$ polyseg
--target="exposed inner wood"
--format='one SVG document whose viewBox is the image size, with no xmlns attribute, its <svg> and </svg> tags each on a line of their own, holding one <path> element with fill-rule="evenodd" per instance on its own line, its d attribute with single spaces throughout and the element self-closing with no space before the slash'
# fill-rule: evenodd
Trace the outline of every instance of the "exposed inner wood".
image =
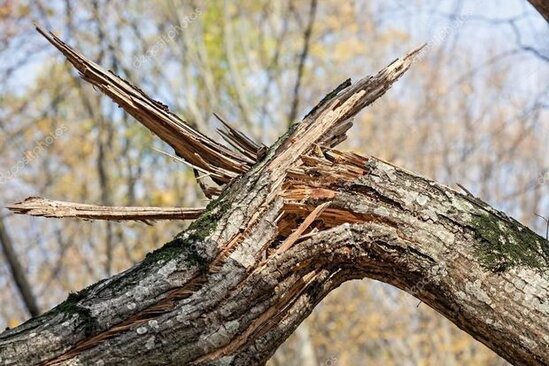
<svg viewBox="0 0 549 366">
<path fill-rule="evenodd" d="M 288 250 L 300 237 L 311 225 L 323 212 L 330 203 L 331 202 L 326 202 L 318 206 L 307 215 L 302 223 L 298 226 L 294 232 L 292 232 L 280 246 L 274 254 L 283 252 Z"/>
<path fill-rule="evenodd" d="M 253 164 L 264 157 L 267 147 L 262 144 L 258 144 L 239 130 L 235 129 L 216 113 L 213 115 L 222 123 L 226 130 L 226 131 L 219 129 L 217 130 L 223 138 L 232 146 L 249 159 L 249 163 Z"/>
<path fill-rule="evenodd" d="M 205 208 L 149 207 L 106 206 L 51 200 L 38 197 L 30 197 L 21 202 L 12 204 L 6 207 L 16 214 L 24 214 L 33 216 L 37 216 L 59 218 L 78 218 L 98 220 L 109 220 L 113 221 L 132 220 L 147 222 L 158 220 L 183 220 L 196 219 L 204 212 Z"/>
</svg>

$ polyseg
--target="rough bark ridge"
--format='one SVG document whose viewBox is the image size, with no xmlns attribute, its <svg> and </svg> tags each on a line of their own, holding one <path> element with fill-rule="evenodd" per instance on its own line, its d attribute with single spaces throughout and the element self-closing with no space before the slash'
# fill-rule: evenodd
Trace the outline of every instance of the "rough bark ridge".
<svg viewBox="0 0 549 366">
<path fill-rule="evenodd" d="M 213 176 L 214 186 L 200 186 L 213 197 L 220 194 L 188 229 L 144 259 L 139 265 L 69 296 L 67 300 L 45 314 L 0 335 L 0 361 L 5 364 L 77 365 L 82 364 L 170 364 L 223 365 L 263 364 L 327 294 L 346 280 L 368 277 L 389 283 L 413 294 L 499 354 L 515 364 L 543 365 L 549 363 L 549 249 L 547 241 L 477 198 L 456 191 L 375 158 L 337 151 L 332 148 L 344 139 L 354 115 L 381 96 L 409 67 L 418 50 L 396 60 L 374 76 L 369 76 L 353 84 L 348 80 L 326 96 L 314 109 L 267 150 L 230 126 L 225 134 L 237 151 L 231 151 L 196 131 L 126 81 L 92 63 L 51 34 L 41 31 L 81 73 L 83 78 L 99 88 L 135 118 L 173 146 L 178 156 L 197 169 Z M 11 206 L 17 211 L 61 217 L 67 212 L 66 202 L 60 213 L 40 206 L 42 201 L 34 199 L 31 210 L 25 202 Z M 146 208 L 157 215 L 161 208 Z"/>
</svg>

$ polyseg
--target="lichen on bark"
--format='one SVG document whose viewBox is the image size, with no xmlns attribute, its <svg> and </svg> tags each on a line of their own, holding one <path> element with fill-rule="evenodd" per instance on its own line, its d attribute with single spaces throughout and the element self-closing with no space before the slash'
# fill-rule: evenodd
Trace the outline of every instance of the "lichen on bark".
<svg viewBox="0 0 549 366">
<path fill-rule="evenodd" d="M 97 326 L 97 322 L 91 314 L 90 310 L 86 308 L 73 303 L 68 303 L 65 305 L 63 305 L 63 311 L 67 314 L 75 314 L 79 317 L 81 321 L 80 326 L 83 326 L 84 334 L 87 336 L 91 335 Z"/>
<path fill-rule="evenodd" d="M 541 237 L 529 229 L 517 223 L 513 220 L 498 220 L 497 216 L 482 212 L 473 215 L 471 223 L 476 237 L 479 241 L 476 247 L 476 252 L 480 261 L 486 268 L 496 272 L 504 271 L 512 267 L 519 266 L 535 269 L 543 272 L 549 268 L 549 244 L 547 240 Z"/>
<path fill-rule="evenodd" d="M 222 196 L 217 199 L 210 202 L 202 216 L 191 224 L 188 229 L 179 234 L 171 241 L 159 248 L 147 254 L 143 263 L 145 265 L 160 262 L 166 262 L 174 258 L 178 258 L 182 255 L 187 259 L 190 265 L 196 265 L 200 268 L 206 268 L 209 259 L 201 252 L 196 244 L 206 239 L 213 231 L 216 227 L 218 220 L 229 207 Z"/>
<path fill-rule="evenodd" d="M 76 315 L 79 319 L 78 326 L 82 328 L 86 336 L 90 336 L 97 327 L 97 320 L 91 315 L 91 310 L 78 304 L 80 300 L 84 299 L 87 293 L 92 286 L 91 286 L 76 293 L 70 293 L 65 301 L 58 305 L 49 312 L 51 315 L 62 313 L 69 317 Z"/>
</svg>

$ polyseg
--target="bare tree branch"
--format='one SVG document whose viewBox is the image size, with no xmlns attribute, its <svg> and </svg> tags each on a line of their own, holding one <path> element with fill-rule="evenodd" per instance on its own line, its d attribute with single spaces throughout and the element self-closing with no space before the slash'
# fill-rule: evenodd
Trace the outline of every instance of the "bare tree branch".
<svg viewBox="0 0 549 366">
<path fill-rule="evenodd" d="M 288 118 L 288 123 L 293 124 L 297 116 L 299 103 L 299 94 L 303 76 L 305 67 L 305 64 L 309 51 L 311 36 L 315 19 L 317 6 L 317 0 L 311 0 L 310 4 L 309 13 L 309 17 L 308 22 L 303 35 L 303 48 L 300 56 L 299 61 L 297 72 L 297 76 L 296 81 L 293 92 L 293 97 L 291 107 Z"/>
<path fill-rule="evenodd" d="M 38 316 L 41 312 L 39 308 L 26 274 L 17 257 L 12 240 L 7 231 L 4 225 L 3 217 L 0 217 L 0 240 L 4 254 L 8 264 L 15 283 L 17 288 L 18 289 L 27 310 L 32 317 Z"/>
</svg>

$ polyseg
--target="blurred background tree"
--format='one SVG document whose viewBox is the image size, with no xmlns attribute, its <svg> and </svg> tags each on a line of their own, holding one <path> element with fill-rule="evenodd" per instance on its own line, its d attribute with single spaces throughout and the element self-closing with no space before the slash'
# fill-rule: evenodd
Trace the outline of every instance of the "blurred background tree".
<svg viewBox="0 0 549 366">
<path fill-rule="evenodd" d="M 211 115 L 214 111 L 268 145 L 293 121 L 302 117 L 317 99 L 347 77 L 375 71 L 400 54 L 424 41 L 430 44 L 412 72 L 381 101 L 358 116 L 351 136 L 343 148 L 380 157 L 449 185 L 460 185 L 545 235 L 545 223 L 534 215 L 549 215 L 548 105 L 549 83 L 549 35 L 547 23 L 526 1 L 419 0 L 411 1 L 254 0 L 246 1 L 80 1 L 0 1 L 0 206 L 34 195 L 70 201 L 115 205 L 202 206 L 204 198 L 195 185 L 192 171 L 155 150 L 171 150 L 74 74 L 64 61 L 33 29 L 33 21 L 45 25 L 95 61 L 139 85 L 199 129 L 212 135 L 219 124 Z M 333 292 L 274 356 L 271 365 L 327 365 L 368 364 L 407 365 L 503 365 L 504 361 L 426 306 L 401 291 L 373 281 L 350 282 Z M 71 292 L 125 269 L 181 230 L 185 223 L 124 224 L 70 220 L 59 221 L 13 216 L 1 209 L 3 255 L 0 259 L 0 326 L 15 326 L 28 318 L 34 300 L 36 311 L 48 310 Z M 14 281 L 13 260 L 20 264 L 26 284 Z"/>
</svg>

